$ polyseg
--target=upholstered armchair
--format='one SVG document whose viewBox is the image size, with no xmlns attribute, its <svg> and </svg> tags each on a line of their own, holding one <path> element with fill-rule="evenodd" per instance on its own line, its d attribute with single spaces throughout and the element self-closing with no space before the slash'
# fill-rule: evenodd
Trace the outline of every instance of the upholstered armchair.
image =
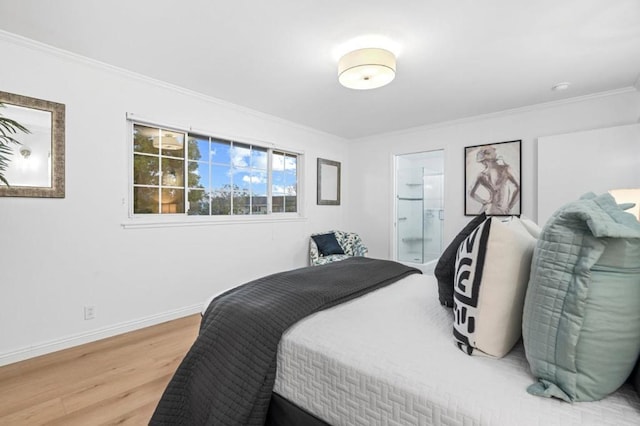
<svg viewBox="0 0 640 426">
<path fill-rule="evenodd" d="M 310 265 L 321 265 L 346 259 L 355 256 L 366 256 L 368 250 L 357 233 L 334 230 L 321 233 L 312 234 L 309 243 L 309 253 Z"/>
</svg>

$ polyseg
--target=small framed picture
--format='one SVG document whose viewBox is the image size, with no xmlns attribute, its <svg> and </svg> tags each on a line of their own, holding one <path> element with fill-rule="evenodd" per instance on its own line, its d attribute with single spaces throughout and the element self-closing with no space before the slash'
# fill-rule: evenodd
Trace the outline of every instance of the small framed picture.
<svg viewBox="0 0 640 426">
<path fill-rule="evenodd" d="M 514 140 L 505 142 L 465 147 L 465 216 L 475 216 L 484 213 L 495 216 L 521 215 L 521 140 Z"/>
<path fill-rule="evenodd" d="M 317 205 L 340 205 L 341 197 L 340 198 L 341 190 L 341 166 L 340 162 L 317 158 Z"/>
</svg>

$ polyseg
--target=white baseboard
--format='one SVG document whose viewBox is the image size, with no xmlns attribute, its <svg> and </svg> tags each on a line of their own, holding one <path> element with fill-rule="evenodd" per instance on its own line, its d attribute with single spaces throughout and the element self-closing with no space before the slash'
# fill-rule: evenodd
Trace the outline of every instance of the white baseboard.
<svg viewBox="0 0 640 426">
<path fill-rule="evenodd" d="M 159 324 L 168 321 L 198 313 L 202 310 L 202 304 L 197 304 L 167 312 L 129 321 L 95 330 L 70 336 L 55 340 L 23 348 L 7 353 L 0 353 L 0 366 L 6 365 L 31 358 L 99 340 L 132 331 Z"/>
</svg>

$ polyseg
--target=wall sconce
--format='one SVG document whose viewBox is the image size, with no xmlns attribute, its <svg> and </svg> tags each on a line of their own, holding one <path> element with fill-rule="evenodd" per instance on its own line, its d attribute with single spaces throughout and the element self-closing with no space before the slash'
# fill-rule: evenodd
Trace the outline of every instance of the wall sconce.
<svg viewBox="0 0 640 426">
<path fill-rule="evenodd" d="M 362 90 L 378 88 L 388 84 L 395 78 L 396 68 L 396 59 L 394 54 L 386 49 L 376 48 L 363 48 L 348 53 L 341 57 L 338 64 L 338 78 L 340 83 L 347 88 Z"/>
<path fill-rule="evenodd" d="M 608 191 L 615 199 L 618 204 L 627 203 L 635 203 L 635 206 L 631 208 L 626 210 L 628 212 L 632 214 L 640 221 L 640 188 L 631 188 L 627 189 L 614 189 Z"/>
</svg>

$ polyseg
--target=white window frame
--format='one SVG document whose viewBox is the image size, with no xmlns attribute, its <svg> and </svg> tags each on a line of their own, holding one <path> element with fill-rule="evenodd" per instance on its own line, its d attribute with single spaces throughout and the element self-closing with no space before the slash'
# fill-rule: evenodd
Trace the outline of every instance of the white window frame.
<svg viewBox="0 0 640 426">
<path fill-rule="evenodd" d="M 126 206 L 127 218 L 122 224 L 123 228 L 137 228 L 179 226 L 195 226 L 225 224 L 258 223 L 291 222 L 305 221 L 304 171 L 305 157 L 304 152 L 267 142 L 244 137 L 237 137 L 225 135 L 207 130 L 195 129 L 189 126 L 170 124 L 144 118 L 127 112 L 127 162 L 128 168 L 127 191 L 127 203 L 123 197 L 122 203 Z M 267 149 L 268 166 L 267 173 L 268 177 L 267 194 L 268 212 L 264 214 L 233 215 L 188 215 L 188 208 L 184 213 L 144 214 L 137 214 L 133 213 L 134 199 L 134 157 L 133 130 L 135 124 L 146 126 L 156 127 L 186 134 L 185 145 L 189 135 L 198 135 Z M 272 212 L 272 155 L 274 151 L 295 155 L 297 159 L 296 164 L 296 182 L 297 212 Z M 189 159 L 185 148 L 184 169 L 184 189 L 185 207 L 188 206 L 188 185 L 187 176 Z"/>
</svg>

